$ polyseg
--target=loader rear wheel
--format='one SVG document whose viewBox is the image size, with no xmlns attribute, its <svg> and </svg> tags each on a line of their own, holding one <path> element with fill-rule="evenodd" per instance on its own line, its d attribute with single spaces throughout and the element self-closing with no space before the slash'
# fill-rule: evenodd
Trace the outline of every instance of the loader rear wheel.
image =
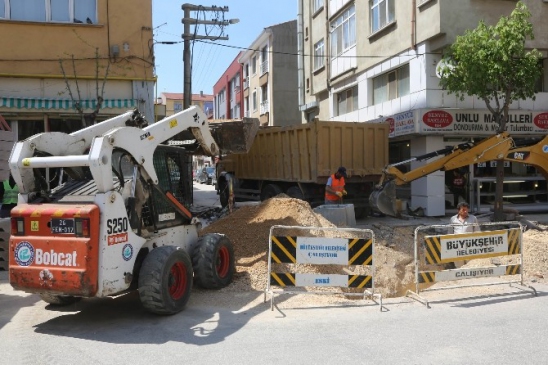
<svg viewBox="0 0 548 365">
<path fill-rule="evenodd" d="M 67 306 L 71 304 L 75 303 L 81 300 L 81 297 L 70 296 L 66 295 L 56 295 L 48 293 L 40 293 L 40 298 L 47 303 L 48 303 L 54 306 Z"/>
<path fill-rule="evenodd" d="M 169 315 L 177 313 L 183 310 L 187 303 L 190 297 L 192 285 L 192 263 L 188 253 L 179 247 L 171 246 L 163 246 L 152 250 L 145 258 L 139 274 L 139 293 L 140 299 L 144 308 L 152 313 L 164 315 Z"/>
<path fill-rule="evenodd" d="M 287 195 L 293 198 L 297 199 L 304 200 L 304 195 L 301 190 L 298 186 L 293 186 L 287 189 Z"/>
<path fill-rule="evenodd" d="M 261 201 L 264 201 L 271 198 L 283 193 L 283 192 L 279 186 L 275 184 L 268 184 L 262 189 L 261 196 Z"/>
<path fill-rule="evenodd" d="M 202 236 L 199 240 L 193 254 L 194 281 L 197 286 L 207 289 L 219 289 L 224 287 L 231 283 L 233 279 L 235 267 L 235 262 L 233 246 L 227 236 L 219 234 L 213 233 Z"/>
</svg>

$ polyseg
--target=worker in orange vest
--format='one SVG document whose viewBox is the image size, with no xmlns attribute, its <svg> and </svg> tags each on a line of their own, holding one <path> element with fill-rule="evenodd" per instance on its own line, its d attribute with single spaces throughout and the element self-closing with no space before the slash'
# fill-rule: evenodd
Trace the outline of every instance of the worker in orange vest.
<svg viewBox="0 0 548 365">
<path fill-rule="evenodd" d="M 347 194 L 346 190 L 344 189 L 345 185 L 345 179 L 347 176 L 346 172 L 346 168 L 342 166 L 338 168 L 337 172 L 331 175 L 328 179 L 326 184 L 325 195 L 325 204 L 338 204 L 342 203 L 342 197 Z"/>
</svg>

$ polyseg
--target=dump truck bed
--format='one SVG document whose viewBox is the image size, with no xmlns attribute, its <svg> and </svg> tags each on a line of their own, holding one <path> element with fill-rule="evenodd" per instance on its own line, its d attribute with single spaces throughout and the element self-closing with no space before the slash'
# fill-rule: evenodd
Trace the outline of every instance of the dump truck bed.
<svg viewBox="0 0 548 365">
<path fill-rule="evenodd" d="M 360 177 L 366 180 L 380 176 L 384 167 L 388 164 L 388 140 L 389 126 L 383 123 L 330 122 L 316 121 L 306 124 L 283 127 L 264 127 L 260 128 L 248 153 L 239 155 L 233 154 L 227 156 L 221 161 L 225 171 L 234 172 L 239 179 L 254 179 L 280 181 L 289 181 L 305 183 L 324 183 L 329 176 L 340 166 L 345 166 L 349 177 L 359 180 Z"/>
</svg>

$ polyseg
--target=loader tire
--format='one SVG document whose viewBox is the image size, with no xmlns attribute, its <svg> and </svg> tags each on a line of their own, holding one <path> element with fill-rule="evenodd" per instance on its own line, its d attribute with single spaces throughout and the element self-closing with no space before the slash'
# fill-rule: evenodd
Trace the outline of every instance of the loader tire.
<svg viewBox="0 0 548 365">
<path fill-rule="evenodd" d="M 301 190 L 298 186 L 293 186 L 287 189 L 287 195 L 291 197 L 292 198 L 303 200 L 304 200 L 304 195 Z"/>
<path fill-rule="evenodd" d="M 283 192 L 279 186 L 275 184 L 268 184 L 262 189 L 261 196 L 261 201 L 264 201 L 271 198 L 283 193 Z"/>
<path fill-rule="evenodd" d="M 66 295 L 56 295 L 48 293 L 40 293 L 40 298 L 47 303 L 51 304 L 53 306 L 67 306 L 77 302 L 81 300 L 81 297 L 70 296 Z"/>
<path fill-rule="evenodd" d="M 227 236 L 215 233 L 211 233 L 203 236 L 199 239 L 193 254 L 194 283 L 199 286 L 206 289 L 220 289 L 230 284 L 233 279 L 235 268 L 235 262 L 233 246 Z"/>
<path fill-rule="evenodd" d="M 139 279 L 138 283 L 140 300 L 144 308 L 148 311 L 156 314 L 165 315 L 171 315 L 182 311 L 186 305 L 190 297 L 192 285 L 192 263 L 188 253 L 179 247 L 171 246 L 162 246 L 152 250 L 145 258 L 139 274 Z"/>
</svg>

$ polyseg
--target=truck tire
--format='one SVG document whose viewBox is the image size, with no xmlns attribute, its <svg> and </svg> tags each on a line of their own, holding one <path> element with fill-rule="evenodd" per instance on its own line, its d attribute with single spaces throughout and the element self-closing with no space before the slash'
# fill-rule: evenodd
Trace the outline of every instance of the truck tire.
<svg viewBox="0 0 548 365">
<path fill-rule="evenodd" d="M 199 286 L 206 289 L 220 289 L 230 284 L 233 279 L 235 268 L 235 262 L 233 246 L 227 236 L 215 233 L 210 233 L 199 238 L 198 243 L 194 250 L 193 257 L 194 279 L 194 283 Z"/>
<path fill-rule="evenodd" d="M 262 189 L 261 196 L 261 201 L 264 201 L 271 198 L 283 193 L 283 192 L 279 186 L 275 184 L 268 184 Z"/>
<path fill-rule="evenodd" d="M 298 186 L 293 186 L 287 189 L 287 195 L 293 198 L 297 199 L 304 200 L 304 195 L 301 190 Z"/>
<path fill-rule="evenodd" d="M 66 295 L 56 295 L 48 293 L 40 293 L 40 298 L 47 303 L 48 303 L 54 306 L 67 306 L 77 302 L 81 300 L 81 297 L 70 296 Z"/>
<path fill-rule="evenodd" d="M 187 252 L 179 247 L 171 246 L 161 246 L 151 251 L 145 258 L 139 274 L 139 281 L 138 286 L 140 299 L 143 306 L 146 310 L 156 314 L 169 315 L 177 313 L 183 310 L 187 303 L 190 297 L 192 285 L 192 264 L 189 256 Z"/>
<path fill-rule="evenodd" d="M 230 195 L 229 197 L 229 192 L 228 185 L 226 181 L 223 181 L 218 183 L 220 204 L 222 208 L 228 206 Z"/>
</svg>

